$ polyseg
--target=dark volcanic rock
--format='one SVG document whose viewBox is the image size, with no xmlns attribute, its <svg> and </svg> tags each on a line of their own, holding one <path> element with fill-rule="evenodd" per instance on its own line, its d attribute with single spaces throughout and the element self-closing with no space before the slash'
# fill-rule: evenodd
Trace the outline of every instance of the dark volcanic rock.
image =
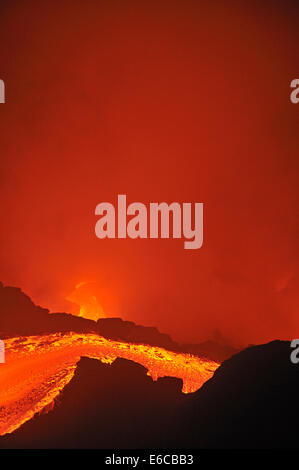
<svg viewBox="0 0 299 470">
<path fill-rule="evenodd" d="M 223 363 L 216 371 L 213 377 L 198 391 L 191 396 L 188 406 L 187 416 L 193 416 L 189 444 L 196 447 L 223 448 L 298 448 L 297 427 L 297 419 L 299 412 L 298 390 L 299 386 L 299 365 L 292 364 L 290 360 L 290 342 L 284 341 L 274 341 L 264 345 L 250 347 L 235 355 Z"/>
<path fill-rule="evenodd" d="M 128 342 L 140 343 L 163 347 L 167 349 L 177 350 L 180 346 L 171 339 L 169 335 L 160 333 L 157 328 L 140 326 L 130 321 L 124 321 L 119 318 L 112 318 L 102 319 L 97 322 L 65 313 L 54 313 L 50 314 L 48 310 L 35 305 L 29 297 L 18 288 L 6 286 L 5 288 L 0 282 L 0 338 L 4 339 L 8 337 L 36 335 L 47 334 L 61 332 L 63 333 L 71 331 L 79 333 L 96 333 L 110 339 L 115 339 Z"/>
<path fill-rule="evenodd" d="M 5 288 L 1 282 L 0 287 L 0 336 L 2 340 L 7 337 L 20 336 L 24 336 L 62 332 L 74 331 L 84 333 L 96 331 L 96 323 L 90 320 L 88 320 L 64 313 L 60 313 L 50 314 L 48 309 L 42 308 L 34 304 L 31 299 L 18 288 L 7 286 Z"/>
<path fill-rule="evenodd" d="M 97 322 L 65 313 L 49 313 L 49 310 L 35 305 L 29 297 L 18 288 L 6 286 L 5 288 L 0 281 L 0 338 L 4 339 L 8 337 L 38 335 L 54 333 L 64 333 L 72 331 L 78 333 L 95 333 L 110 339 L 134 343 L 139 343 L 162 347 L 173 351 L 182 352 L 186 352 L 206 357 L 220 362 L 235 353 L 237 351 L 229 346 L 221 346 L 216 343 L 209 341 L 205 343 L 188 345 L 180 345 L 171 339 L 169 335 L 161 333 L 157 328 L 140 326 L 130 321 L 125 321 L 120 318 L 107 318 L 101 319 Z"/>
<path fill-rule="evenodd" d="M 75 376 L 62 392 L 53 410 L 46 414 L 36 416 L 11 435 L 5 436 L 0 439 L 0 448 L 131 448 L 168 446 L 174 438 L 175 424 L 179 416 L 174 410 L 179 410 L 180 406 L 185 397 L 181 392 L 182 382 L 178 379 L 165 379 L 154 382 L 146 373 L 146 369 L 135 363 L 122 359 L 118 359 L 110 366 L 93 359 L 81 358 Z"/>
<path fill-rule="evenodd" d="M 180 346 L 181 350 L 200 357 L 206 357 L 220 363 L 229 358 L 241 350 L 237 349 L 229 345 L 225 344 L 221 344 L 211 340 L 209 340 L 198 344 L 184 344 Z"/>
<path fill-rule="evenodd" d="M 113 339 L 137 343 L 149 344 L 166 348 L 166 349 L 177 350 L 179 346 L 176 342 L 173 341 L 169 335 L 160 333 L 156 327 L 146 327 L 138 325 L 130 321 L 124 321 L 120 318 L 106 318 L 98 320 L 99 331 L 102 336 Z"/>
</svg>

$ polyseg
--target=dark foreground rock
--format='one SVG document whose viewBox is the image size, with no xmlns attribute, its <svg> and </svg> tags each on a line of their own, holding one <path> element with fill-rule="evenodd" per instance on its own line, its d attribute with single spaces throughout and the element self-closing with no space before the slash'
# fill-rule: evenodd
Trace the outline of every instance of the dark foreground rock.
<svg viewBox="0 0 299 470">
<path fill-rule="evenodd" d="M 37 416 L 13 434 L 0 439 L 0 448 L 190 448 L 298 448 L 297 421 L 299 414 L 298 390 L 299 386 L 299 366 L 290 362 L 290 342 L 274 341 L 267 344 L 246 349 L 223 363 L 208 382 L 197 393 L 185 395 L 180 392 L 181 382 L 175 379 L 163 379 L 153 382 L 143 367 L 119 358 L 113 365 L 108 366 L 91 359 L 82 359 L 74 378 L 64 390 L 52 411 L 45 415 Z"/>
<path fill-rule="evenodd" d="M 81 358 L 75 376 L 62 392 L 53 409 L 47 414 L 36 416 L 11 435 L 3 437 L 0 441 L 0 448 L 128 448 L 169 446 L 175 438 L 176 428 L 176 423 L 179 418 L 174 411 L 180 409 L 185 397 L 181 392 L 182 383 L 180 379 L 167 378 L 159 379 L 156 383 L 148 376 L 145 368 L 135 363 L 122 359 L 118 359 L 110 366 L 93 359 Z"/>
</svg>

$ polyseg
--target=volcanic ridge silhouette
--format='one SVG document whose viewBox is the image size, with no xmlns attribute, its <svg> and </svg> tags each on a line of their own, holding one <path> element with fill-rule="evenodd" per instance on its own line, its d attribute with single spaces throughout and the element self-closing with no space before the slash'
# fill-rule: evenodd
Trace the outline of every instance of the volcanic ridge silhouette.
<svg viewBox="0 0 299 470">
<path fill-rule="evenodd" d="M 225 360 L 210 379 L 194 394 L 182 394 L 182 380 L 171 378 L 160 378 L 154 383 L 144 367 L 125 359 L 116 359 L 112 366 L 93 359 L 82 358 L 72 379 L 55 401 L 53 408 L 46 414 L 35 415 L 33 419 L 14 432 L 0 438 L 0 448 L 165 448 L 175 449 L 180 448 L 214 448 L 297 448 L 297 418 L 299 410 L 297 392 L 299 385 L 299 367 L 290 361 L 290 342 L 277 340 L 263 345 L 249 347 Z M 84 332 L 94 331 L 94 322 L 62 314 L 49 314 L 47 310 L 37 307 L 19 289 L 0 287 L 0 307 L 1 323 L 0 330 L 8 336 L 16 334 L 29 334 L 27 314 L 36 319 L 35 331 L 30 330 L 30 334 L 53 331 L 60 325 L 60 331 L 69 331 L 70 326 Z M 16 326 L 15 319 L 20 318 L 20 323 Z"/>
</svg>

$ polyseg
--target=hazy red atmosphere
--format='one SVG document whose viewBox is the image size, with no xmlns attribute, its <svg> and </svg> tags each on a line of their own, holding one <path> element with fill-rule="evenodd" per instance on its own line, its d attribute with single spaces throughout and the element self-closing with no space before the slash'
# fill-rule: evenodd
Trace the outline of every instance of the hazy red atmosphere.
<svg viewBox="0 0 299 470">
<path fill-rule="evenodd" d="M 268 9 L 254 1 L 242 6 L 234 2 L 186 1 L 73 1 L 11 1 L 0 4 L 0 77 L 6 84 L 6 104 L 0 106 L 1 151 L 0 156 L 1 229 L 0 236 L 0 279 L 6 284 L 19 286 L 37 303 L 54 311 L 80 312 L 78 305 L 67 300 L 79 282 L 88 281 L 106 316 L 118 316 L 145 325 L 154 325 L 179 341 L 199 341 L 221 335 L 227 340 L 241 344 L 299 337 L 298 214 L 298 107 L 290 102 L 290 81 L 298 76 L 298 33 L 299 9 L 294 2 L 270 2 Z M 128 202 L 204 202 L 204 244 L 200 250 L 184 250 L 182 240 L 98 240 L 95 235 L 95 206 L 104 200 L 116 204 L 117 194 L 127 194 Z"/>
</svg>

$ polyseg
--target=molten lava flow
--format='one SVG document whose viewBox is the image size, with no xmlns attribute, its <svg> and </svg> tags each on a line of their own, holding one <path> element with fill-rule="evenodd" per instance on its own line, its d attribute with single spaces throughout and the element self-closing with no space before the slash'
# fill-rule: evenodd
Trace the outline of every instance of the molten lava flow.
<svg viewBox="0 0 299 470">
<path fill-rule="evenodd" d="M 142 365 L 148 370 L 148 374 L 155 380 L 159 377 L 167 376 L 181 378 L 183 382 L 183 392 L 187 393 L 196 391 L 212 376 L 219 364 L 215 362 L 188 354 L 176 353 L 157 347 L 140 344 L 133 344 L 109 340 L 95 334 L 82 334 L 70 333 L 65 335 L 59 334 L 14 338 L 5 341 L 6 355 L 6 363 L 0 365 L 0 435 L 13 432 L 37 413 L 50 406 L 65 386 L 73 377 L 77 363 L 81 356 L 98 359 L 103 362 L 110 364 L 118 357 L 131 360 Z"/>
<path fill-rule="evenodd" d="M 94 291 L 94 283 L 90 282 L 79 282 L 76 286 L 73 292 L 66 297 L 66 301 L 67 300 L 71 302 L 80 306 L 80 310 L 78 316 L 88 319 L 96 321 L 100 318 L 104 318 L 105 316 L 104 310 L 98 301 Z"/>
</svg>

